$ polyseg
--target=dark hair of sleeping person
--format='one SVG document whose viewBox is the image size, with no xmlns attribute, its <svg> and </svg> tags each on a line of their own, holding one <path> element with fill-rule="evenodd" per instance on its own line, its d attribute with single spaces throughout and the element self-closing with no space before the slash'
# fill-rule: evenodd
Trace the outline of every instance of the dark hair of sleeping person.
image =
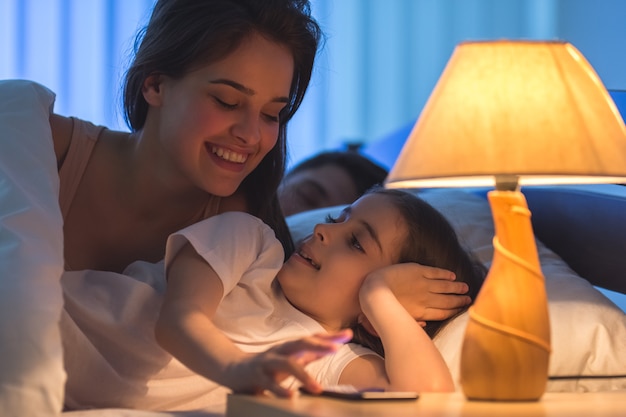
<svg viewBox="0 0 626 417">
<path fill-rule="evenodd" d="M 299 163 L 288 171 L 279 189 L 279 199 L 283 213 L 287 216 L 301 212 L 318 208 L 352 203 L 372 187 L 383 183 L 387 175 L 388 171 L 365 156 L 355 151 L 325 151 L 317 154 Z"/>
</svg>

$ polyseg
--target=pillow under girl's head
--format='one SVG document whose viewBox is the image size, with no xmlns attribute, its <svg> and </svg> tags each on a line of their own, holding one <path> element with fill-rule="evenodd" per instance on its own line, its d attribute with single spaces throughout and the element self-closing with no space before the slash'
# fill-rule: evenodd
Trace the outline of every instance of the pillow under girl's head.
<svg viewBox="0 0 626 417">
<path fill-rule="evenodd" d="M 457 281 L 466 282 L 469 287 L 468 295 L 474 300 L 479 291 L 487 271 L 484 265 L 477 260 L 460 242 L 456 232 L 448 220 L 436 209 L 424 200 L 409 192 L 382 188 L 374 191 L 393 197 L 394 204 L 400 212 L 407 225 L 407 236 L 400 253 L 399 262 L 403 263 L 412 262 L 448 270 L 455 273 Z M 443 321 L 428 321 L 425 327 L 426 332 L 432 337 L 436 334 L 444 323 Z"/>
</svg>

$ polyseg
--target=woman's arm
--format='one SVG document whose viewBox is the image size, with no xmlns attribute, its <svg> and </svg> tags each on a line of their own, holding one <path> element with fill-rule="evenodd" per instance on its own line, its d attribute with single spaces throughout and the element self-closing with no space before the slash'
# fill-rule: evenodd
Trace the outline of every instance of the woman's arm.
<svg viewBox="0 0 626 417">
<path fill-rule="evenodd" d="M 307 388 L 315 393 L 322 389 L 319 384 L 304 371 L 304 366 L 314 360 L 335 350 L 338 342 L 344 341 L 337 335 L 319 335 L 286 343 L 257 354 L 244 353 L 213 324 L 212 319 L 223 295 L 223 285 L 213 268 L 198 254 L 190 244 L 186 244 L 170 263 L 168 270 L 168 286 L 155 332 L 158 343 L 189 368 L 199 374 L 237 392 L 258 392 L 268 390 L 279 396 L 291 396 L 293 392 L 280 386 L 279 381 L 292 374 Z"/>
<path fill-rule="evenodd" d="M 366 318 L 382 340 L 385 352 L 384 364 L 379 358 L 372 356 L 361 357 L 351 362 L 346 368 L 340 379 L 340 384 L 350 384 L 362 388 L 377 386 L 392 391 L 440 392 L 453 391 L 454 385 L 450 372 L 442 356 L 430 338 L 415 319 L 407 311 L 398 300 L 385 280 L 391 274 L 402 273 L 410 265 L 400 264 L 378 270 L 368 276 L 361 287 L 360 296 L 361 308 Z"/>
</svg>

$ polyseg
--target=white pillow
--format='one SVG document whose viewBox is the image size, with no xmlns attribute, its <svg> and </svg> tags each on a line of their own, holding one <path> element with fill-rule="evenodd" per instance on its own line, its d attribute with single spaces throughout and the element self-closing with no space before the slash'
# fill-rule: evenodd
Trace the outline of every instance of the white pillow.
<svg viewBox="0 0 626 417">
<path fill-rule="evenodd" d="M 549 369 L 550 380 L 546 391 L 595 391 L 617 389 L 626 389 L 626 314 L 588 282 L 573 272 L 559 256 L 537 240 L 537 248 L 546 282 L 549 305 L 552 350 Z M 493 223 L 488 200 L 459 189 L 439 189 L 419 192 L 419 196 L 443 213 L 455 228 L 461 240 L 488 267 L 493 256 L 492 240 L 494 233 Z M 468 316 L 465 312 L 447 325 L 434 339 L 451 371 L 459 389 L 460 352 Z M 336 216 L 343 206 L 315 210 L 290 216 L 287 221 L 295 242 L 311 233 L 314 225 L 323 222 L 328 214 Z M 579 376 L 622 376 L 602 378 L 583 378 Z M 573 377 L 568 379 L 557 379 L 564 376 Z"/>
</svg>

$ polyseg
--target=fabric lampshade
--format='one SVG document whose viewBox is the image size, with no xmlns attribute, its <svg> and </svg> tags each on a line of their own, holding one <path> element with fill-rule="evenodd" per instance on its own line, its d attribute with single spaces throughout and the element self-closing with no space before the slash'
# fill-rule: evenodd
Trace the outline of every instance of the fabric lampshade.
<svg viewBox="0 0 626 417">
<path fill-rule="evenodd" d="M 494 176 L 507 175 L 518 176 L 519 185 L 585 183 L 626 182 L 626 127 L 613 101 L 594 70 L 578 50 L 566 41 L 501 41 L 465 42 L 457 46 L 403 148 L 387 179 L 387 186 L 403 188 L 415 187 L 476 186 L 494 185 Z"/>
</svg>

